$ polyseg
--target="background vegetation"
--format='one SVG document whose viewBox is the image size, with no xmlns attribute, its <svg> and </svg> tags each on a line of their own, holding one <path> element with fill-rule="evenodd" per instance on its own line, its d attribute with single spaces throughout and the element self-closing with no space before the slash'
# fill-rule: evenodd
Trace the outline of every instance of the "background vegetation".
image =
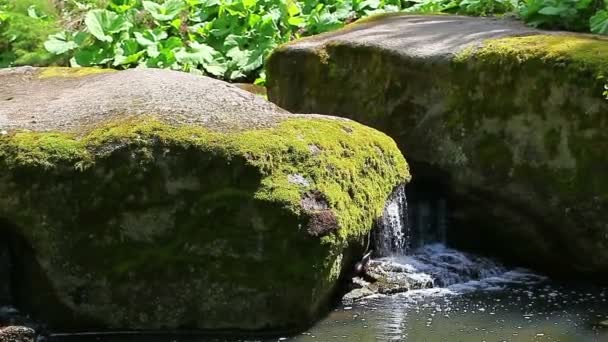
<svg viewBox="0 0 608 342">
<path fill-rule="evenodd" d="M 76 66 L 97 66 L 117 68 L 128 68 L 142 65 L 148 67 L 167 68 L 205 74 L 230 81 L 264 81 L 263 62 L 272 49 L 281 44 L 300 37 L 337 29 L 359 18 L 380 13 L 401 11 L 431 13 L 451 13 L 482 16 L 491 15 L 512 15 L 520 17 L 530 25 L 552 29 L 561 29 L 608 34 L 608 0 L 153 0 L 0 0 L 0 66 L 62 64 Z"/>
</svg>

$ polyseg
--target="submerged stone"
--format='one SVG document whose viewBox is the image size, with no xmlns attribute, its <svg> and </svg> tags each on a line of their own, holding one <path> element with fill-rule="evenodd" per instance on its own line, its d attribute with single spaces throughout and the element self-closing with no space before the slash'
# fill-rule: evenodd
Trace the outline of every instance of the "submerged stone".
<svg viewBox="0 0 608 342">
<path fill-rule="evenodd" d="M 564 276 L 587 276 L 597 281 L 608 281 L 608 156 L 605 152 L 608 147 L 608 103 L 602 94 L 608 69 L 608 39 L 596 36 L 539 31 L 508 19 L 443 16 L 391 15 L 353 24 L 339 31 L 304 39 L 280 47 L 268 58 L 268 98 L 286 109 L 303 113 L 323 113 L 348 117 L 386 132 L 406 151 L 417 180 L 444 188 L 452 214 L 448 240 L 456 245 L 504 257 L 512 261 Z"/>
<path fill-rule="evenodd" d="M 27 327 L 17 326 L 10 326 L 6 327 L 0 328 L 0 342 L 34 342 L 36 337 L 36 332 L 32 329 Z"/>
<path fill-rule="evenodd" d="M 19 68 L 0 71 L 0 93 L 4 97 L 0 112 L 0 218 L 24 244 L 16 249 L 15 301 L 19 308 L 50 324 L 51 330 L 116 329 L 289 329 L 305 327 L 325 310 L 337 289 L 338 280 L 362 253 L 363 243 L 394 187 L 409 179 L 407 164 L 392 139 L 375 130 L 349 120 L 316 115 L 299 116 L 288 113 L 261 98 L 220 81 L 172 71 L 138 69 L 104 74 L 87 70 Z M 311 193 L 323 207 L 304 205 Z"/>
</svg>

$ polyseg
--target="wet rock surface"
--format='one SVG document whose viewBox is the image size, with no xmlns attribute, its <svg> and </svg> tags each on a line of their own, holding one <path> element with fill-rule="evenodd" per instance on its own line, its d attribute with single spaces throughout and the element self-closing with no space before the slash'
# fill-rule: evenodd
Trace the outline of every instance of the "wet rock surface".
<svg viewBox="0 0 608 342">
<path fill-rule="evenodd" d="M 12 306 L 0 306 L 0 342 L 38 342 L 44 340 L 44 336 L 39 336 L 38 332 L 44 332 L 45 330 L 43 326 L 26 315 L 20 312 Z"/>
<path fill-rule="evenodd" d="M 411 265 L 405 264 L 406 265 L 378 260 L 372 260 L 367 264 L 362 277 L 357 277 L 352 280 L 352 290 L 344 296 L 342 300 L 344 304 L 352 303 L 364 298 L 375 294 L 386 295 L 401 293 L 417 289 L 430 288 L 434 287 L 434 283 L 433 279 L 430 275 L 417 272 Z"/>
<path fill-rule="evenodd" d="M 36 339 L 36 334 L 34 330 L 30 328 L 22 326 L 7 326 L 9 327 L 0 328 L 0 342 L 34 342 Z"/>
<path fill-rule="evenodd" d="M 343 303 L 347 305 L 373 295 L 391 295 L 418 290 L 433 289 L 460 292 L 494 287 L 512 283 L 536 283 L 546 279 L 523 269 L 515 270 L 510 270 L 493 260 L 456 250 L 439 243 L 433 243 L 417 248 L 409 255 L 398 255 L 370 260 L 365 266 L 361 275 L 352 279 L 351 290 L 343 298 Z"/>
</svg>

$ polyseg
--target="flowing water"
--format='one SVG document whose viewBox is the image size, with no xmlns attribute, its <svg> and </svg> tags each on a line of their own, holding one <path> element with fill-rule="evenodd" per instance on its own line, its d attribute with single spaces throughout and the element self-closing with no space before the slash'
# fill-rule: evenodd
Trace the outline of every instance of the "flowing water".
<svg viewBox="0 0 608 342">
<path fill-rule="evenodd" d="M 105 341 L 112 342 L 135 341 L 159 342 L 282 341 L 311 342 L 340 341 L 366 342 L 379 341 L 445 341 L 449 342 L 464 341 L 608 341 L 608 309 L 608 290 L 597 286 L 559 283 L 525 269 L 510 269 L 490 259 L 473 255 L 447 247 L 446 202 L 440 199 L 433 202 L 418 202 L 411 205 L 409 215 L 404 187 L 399 187 L 392 195 L 373 237 L 376 259 L 371 261 L 369 267 L 391 279 L 405 279 L 410 283 L 418 283 L 418 289 L 391 295 L 373 295 L 349 305 L 341 305 L 320 322 L 301 335 L 267 338 L 208 337 L 197 336 L 146 336 L 126 334 L 122 336 L 53 336 L 50 341 Z"/>
<path fill-rule="evenodd" d="M 411 235 L 407 212 L 408 212 L 407 201 L 405 189 L 405 185 L 400 185 L 395 190 L 390 197 L 388 201 L 378 225 L 382 229 L 377 229 L 373 231 L 374 248 L 378 256 L 388 256 L 405 254 L 410 248 Z"/>
</svg>

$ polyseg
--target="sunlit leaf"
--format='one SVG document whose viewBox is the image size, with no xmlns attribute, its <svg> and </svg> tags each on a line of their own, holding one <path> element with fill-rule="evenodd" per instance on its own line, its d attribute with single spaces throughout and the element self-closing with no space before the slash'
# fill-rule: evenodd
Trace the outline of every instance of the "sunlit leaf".
<svg viewBox="0 0 608 342">
<path fill-rule="evenodd" d="M 168 0 L 161 4 L 150 1 L 143 1 L 142 4 L 145 10 L 155 19 L 162 22 L 171 21 L 177 18 L 180 14 L 185 8 L 183 0 Z"/>
<path fill-rule="evenodd" d="M 59 55 L 67 52 L 77 48 L 79 46 L 75 42 L 70 39 L 65 31 L 56 34 L 50 35 L 48 39 L 44 44 L 45 49 L 51 53 Z"/>
<path fill-rule="evenodd" d="M 126 17 L 107 10 L 90 10 L 85 17 L 85 24 L 90 33 L 102 42 L 112 42 L 113 40 L 112 34 L 128 30 L 134 25 L 126 19 Z"/>
<path fill-rule="evenodd" d="M 602 34 L 608 34 L 608 11 L 606 10 L 602 10 L 597 12 L 594 16 L 590 18 L 590 24 L 591 30 L 593 33 Z"/>
</svg>

